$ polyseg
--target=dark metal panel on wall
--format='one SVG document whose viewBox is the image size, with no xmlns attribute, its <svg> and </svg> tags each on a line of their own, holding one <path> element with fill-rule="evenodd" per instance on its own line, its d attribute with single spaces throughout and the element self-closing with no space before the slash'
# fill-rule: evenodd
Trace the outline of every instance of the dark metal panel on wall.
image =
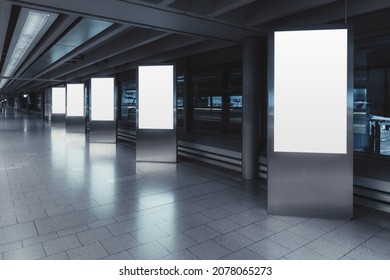
<svg viewBox="0 0 390 280">
<path fill-rule="evenodd" d="M 352 119 L 353 115 L 353 42 L 351 33 L 348 29 L 347 77 L 346 118 L 346 145 L 345 152 L 304 152 L 275 149 L 275 64 L 274 33 L 270 33 L 269 46 L 269 89 L 268 114 L 268 213 L 276 215 L 286 215 L 351 218 L 353 214 L 353 127 Z M 338 26 L 322 26 L 316 29 L 329 29 L 346 28 Z M 301 123 L 306 124 L 311 115 L 302 115 Z M 303 106 L 320 106 L 318 99 L 316 104 L 308 101 Z M 308 82 L 303 76 L 299 83 L 304 84 Z M 291 108 L 290 114 L 300 113 Z M 304 128 L 311 131 L 312 127 L 308 126 Z"/>
</svg>

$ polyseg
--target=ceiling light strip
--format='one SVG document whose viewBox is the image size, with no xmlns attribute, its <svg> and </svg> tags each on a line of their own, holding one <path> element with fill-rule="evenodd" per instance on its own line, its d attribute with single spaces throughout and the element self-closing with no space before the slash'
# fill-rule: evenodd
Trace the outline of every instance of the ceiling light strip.
<svg viewBox="0 0 390 280">
<path fill-rule="evenodd" d="M 32 43 L 50 16 L 51 14 L 34 11 L 29 11 L 28 15 L 11 56 L 3 74 L 3 76 L 11 76 L 15 71 L 21 60 Z M 4 86 L 8 80 L 3 78 L 0 82 L 0 89 L 4 87 Z"/>
</svg>

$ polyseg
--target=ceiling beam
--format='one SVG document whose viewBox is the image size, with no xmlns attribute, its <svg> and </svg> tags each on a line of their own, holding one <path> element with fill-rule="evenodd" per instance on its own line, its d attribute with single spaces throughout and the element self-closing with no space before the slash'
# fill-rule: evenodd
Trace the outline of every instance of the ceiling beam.
<svg viewBox="0 0 390 280">
<path fill-rule="evenodd" d="M 163 0 L 161 1 L 160 1 L 159 5 L 161 6 L 165 6 L 165 7 L 170 5 L 171 4 L 177 0 Z"/>
<path fill-rule="evenodd" d="M 274 25 L 275 23 L 279 26 L 298 25 L 319 24 L 330 23 L 339 21 L 345 19 L 345 15 L 347 15 L 347 23 L 349 17 L 357 16 L 385 9 L 390 8 L 390 0 L 372 0 L 368 1 L 364 0 L 356 0 L 352 1 L 348 1 L 347 10 L 345 13 L 345 1 L 339 1 L 332 3 L 303 12 L 292 15 L 278 20 L 274 23 L 270 22 L 269 25 Z"/>
<path fill-rule="evenodd" d="M 45 77 L 54 78 L 68 74 L 81 69 L 92 65 L 100 61 L 109 59 L 110 58 L 119 55 L 124 52 L 129 51 L 157 40 L 169 35 L 168 33 L 163 33 L 159 31 L 150 29 L 148 30 L 138 28 L 129 31 L 125 33 L 119 37 L 105 44 L 103 44 L 97 48 L 87 53 L 83 56 L 83 60 L 72 65 L 64 64 L 57 69 L 45 75 Z"/>
<path fill-rule="evenodd" d="M 23 6 L 28 6 L 35 7 L 39 9 L 49 9 L 66 13 L 71 13 L 86 17 L 90 17 L 107 20 L 120 23 L 127 23 L 138 26 L 152 28 L 160 30 L 179 33 L 213 39 L 228 40 L 228 41 L 241 42 L 243 38 L 250 36 L 258 36 L 260 31 L 247 27 L 230 24 L 214 19 L 185 14 L 169 10 L 164 10 L 154 7 L 143 5 L 137 3 L 107 0 L 102 0 L 98 1 L 92 0 L 74 1 L 52 0 L 4 0 Z"/>
<path fill-rule="evenodd" d="M 0 55 L 2 55 L 4 50 L 4 45 L 8 27 L 8 23 L 10 18 L 12 4 L 5 2 L 0 2 Z M 0 59 L 1 61 L 1 56 Z M 2 70 L 1 68 L 0 71 Z"/>
<path fill-rule="evenodd" d="M 91 75 L 104 70 L 114 68 L 127 63 L 131 63 L 137 61 L 141 61 L 151 56 L 152 55 L 165 52 L 170 51 L 196 43 L 203 40 L 195 37 L 190 38 L 180 35 L 174 34 L 144 46 L 139 47 L 116 56 L 107 60 L 102 61 L 94 65 L 70 73 L 57 78 L 60 80 L 73 81 L 80 80 L 80 77 Z M 18 89 L 18 92 L 24 92 L 27 90 L 35 90 L 47 86 L 35 82 L 24 86 L 24 88 Z"/>
<path fill-rule="evenodd" d="M 304 0 L 284 1 L 279 5 L 273 0 L 264 0 L 260 1 L 257 9 L 247 21 L 247 25 L 252 26 L 256 25 L 290 15 L 310 9 L 337 1 L 338 0 Z"/>
<path fill-rule="evenodd" d="M 216 0 L 211 10 L 208 14 L 207 16 L 212 17 L 216 17 L 234 10 L 251 3 L 255 2 L 257 0 Z"/>
</svg>

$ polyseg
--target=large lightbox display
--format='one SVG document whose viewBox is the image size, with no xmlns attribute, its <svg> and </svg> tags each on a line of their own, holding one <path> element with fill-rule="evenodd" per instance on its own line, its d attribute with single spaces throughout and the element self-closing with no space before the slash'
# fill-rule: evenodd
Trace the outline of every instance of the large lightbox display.
<svg viewBox="0 0 390 280">
<path fill-rule="evenodd" d="M 67 84 L 66 97 L 66 108 L 66 112 L 67 116 L 72 117 L 84 117 L 85 113 L 84 98 L 84 84 Z"/>
<path fill-rule="evenodd" d="M 114 83 L 114 78 L 91 78 L 91 121 L 114 121 L 114 96 L 115 92 Z"/>
<path fill-rule="evenodd" d="M 334 29 L 332 30 L 319 30 L 287 31 L 275 32 L 274 71 L 274 152 L 332 153 L 345 154 L 347 150 L 347 50 L 348 43 L 347 29 Z"/>
<path fill-rule="evenodd" d="M 90 142 L 112 143 L 116 143 L 116 131 L 115 108 L 116 104 L 115 100 L 116 96 L 115 89 L 115 80 L 111 77 L 107 77 L 103 78 L 91 78 L 90 89 L 90 125 L 89 138 Z"/>
<path fill-rule="evenodd" d="M 76 133 L 85 133 L 85 97 L 84 92 L 85 88 L 83 83 L 76 83 L 74 84 L 67 84 L 66 89 L 66 128 L 67 132 Z"/>
<path fill-rule="evenodd" d="M 61 124 L 61 125 L 65 123 L 66 103 L 66 91 L 65 87 L 52 87 L 51 90 L 51 114 L 50 119 L 53 124 Z"/>
<path fill-rule="evenodd" d="M 137 161 L 172 162 L 177 162 L 177 156 L 176 116 L 175 75 L 175 69 L 174 65 L 146 65 L 138 67 L 137 116 L 137 144 L 136 157 Z"/>
<path fill-rule="evenodd" d="M 347 28 L 327 27 L 314 29 L 276 31 L 270 36 L 269 79 L 268 152 L 268 210 L 270 214 L 316 216 L 352 217 L 352 194 L 353 179 L 352 156 L 352 71 L 353 51 L 351 35 Z"/>
<path fill-rule="evenodd" d="M 65 114 L 66 100 L 66 92 L 65 87 L 53 87 L 52 90 L 52 114 Z"/>
</svg>

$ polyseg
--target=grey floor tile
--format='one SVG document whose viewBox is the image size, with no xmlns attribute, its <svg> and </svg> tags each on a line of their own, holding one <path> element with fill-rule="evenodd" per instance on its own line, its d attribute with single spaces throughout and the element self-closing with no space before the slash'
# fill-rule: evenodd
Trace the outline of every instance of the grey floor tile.
<svg viewBox="0 0 390 280">
<path fill-rule="evenodd" d="M 236 251 L 222 258 L 222 259 L 227 260 L 264 260 L 265 258 L 253 252 L 246 248 L 243 248 L 243 249 Z"/>
<path fill-rule="evenodd" d="M 223 204 L 219 206 L 221 208 L 233 214 L 237 214 L 238 213 L 243 212 L 249 209 L 249 207 L 245 206 L 242 205 L 236 202 L 230 202 L 232 203 Z"/>
<path fill-rule="evenodd" d="M 49 233 L 51 234 L 40 235 L 35 237 L 29 238 L 22 240 L 23 245 L 24 247 L 32 245 L 38 243 L 42 243 L 51 240 L 59 238 L 57 237 L 59 236 L 55 233 Z"/>
<path fill-rule="evenodd" d="M 363 246 L 368 248 L 378 253 L 385 255 L 390 256 L 390 241 L 385 240 L 380 238 L 374 237 L 371 238 L 362 244 Z"/>
<path fill-rule="evenodd" d="M 78 226 L 80 225 L 84 225 L 97 220 L 97 219 L 91 212 L 85 211 L 79 211 L 57 216 L 51 217 L 44 219 L 39 220 L 35 222 L 39 234 L 43 234 L 57 231 L 72 227 Z"/>
<path fill-rule="evenodd" d="M 227 218 L 233 221 L 242 226 L 246 226 L 254 223 L 262 219 L 262 217 L 256 216 L 253 215 L 245 212 L 240 212 L 242 213 L 235 214 L 231 216 L 228 216 Z"/>
<path fill-rule="evenodd" d="M 357 260 L 389 260 L 390 258 L 388 255 L 384 255 L 369 248 L 363 246 L 359 246 L 351 251 L 347 254 L 344 256 L 347 257 L 348 259 Z"/>
<path fill-rule="evenodd" d="M 28 222 L 28 223 L 13 225 L 1 228 L 0 229 L 0 245 L 28 238 L 33 237 L 38 235 L 35 227 L 33 223 L 32 222 Z"/>
<path fill-rule="evenodd" d="M 287 230 L 275 234 L 269 237 L 269 239 L 274 241 L 287 248 L 291 250 L 295 250 L 309 243 L 311 241 L 297 235 L 294 233 Z"/>
<path fill-rule="evenodd" d="M 329 232 L 336 229 L 349 221 L 348 219 L 334 219 L 316 218 L 311 218 L 307 220 L 302 223 L 305 224 L 313 228 L 314 228 L 327 232 Z"/>
<path fill-rule="evenodd" d="M 364 239 L 360 237 L 355 235 L 354 233 L 343 231 L 337 229 L 330 232 L 322 237 L 326 239 L 350 249 L 353 249 L 362 244 L 366 239 Z"/>
<path fill-rule="evenodd" d="M 307 248 L 303 247 L 296 250 L 285 256 L 286 259 L 295 260 L 327 260 L 328 258 L 324 256 L 312 251 Z"/>
<path fill-rule="evenodd" d="M 104 240 L 101 241 L 101 243 L 108 252 L 110 254 L 114 254 L 122 251 L 128 249 L 135 247 L 140 245 L 141 243 L 134 238 L 131 234 L 127 233 L 122 235 L 111 238 Z"/>
<path fill-rule="evenodd" d="M 387 228 L 377 233 L 375 236 L 376 237 L 390 242 L 390 228 Z"/>
<path fill-rule="evenodd" d="M 160 229 L 156 226 L 149 226 L 151 227 L 146 227 L 141 229 L 130 232 L 132 236 L 133 236 L 141 243 L 148 243 L 152 241 L 160 239 L 165 237 L 169 235 L 164 232 L 164 231 Z"/>
<path fill-rule="evenodd" d="M 13 242 L 5 244 L 0 245 L 0 253 L 6 252 L 11 250 L 15 250 L 20 248 L 23 247 L 22 242 L 20 241 L 15 241 L 17 242 Z"/>
<path fill-rule="evenodd" d="M 85 201 L 73 203 L 72 206 L 76 211 L 78 211 L 88 209 L 90 208 L 99 206 L 99 205 L 96 201 L 92 200 L 88 200 L 90 201 Z"/>
<path fill-rule="evenodd" d="M 171 235 L 158 240 L 158 242 L 162 245 L 172 253 L 174 253 L 195 245 L 198 243 L 183 233 L 176 233 L 178 234 Z"/>
<path fill-rule="evenodd" d="M 290 216 L 283 216 L 273 215 L 270 217 L 274 217 L 274 218 L 289 224 L 292 225 L 296 225 L 301 223 L 309 219 L 309 218 L 300 217 Z"/>
<path fill-rule="evenodd" d="M 187 215 L 199 212 L 206 209 L 206 208 L 198 204 L 194 203 L 184 203 L 186 204 L 177 205 L 177 209 L 182 213 Z"/>
<path fill-rule="evenodd" d="M 70 227 L 62 230 L 57 231 L 57 235 L 60 237 L 62 237 L 66 236 L 71 235 L 85 231 L 87 231 L 89 230 L 88 226 L 83 224 L 84 225 L 79 225 L 74 227 Z"/>
<path fill-rule="evenodd" d="M 74 212 L 76 210 L 70 205 L 64 205 L 56 207 L 46 209 L 47 215 L 51 217 L 52 216 L 56 216 L 68 213 Z"/>
<path fill-rule="evenodd" d="M 149 243 L 130 249 L 129 250 L 130 254 L 136 259 L 143 260 L 155 260 L 160 259 L 167 256 L 171 254 L 168 250 L 163 247 L 162 245 L 155 241 Z"/>
<path fill-rule="evenodd" d="M 338 230 L 348 232 L 353 234 L 361 238 L 366 239 L 367 239 L 373 236 L 381 231 L 383 229 L 380 227 L 375 226 L 365 223 L 361 223 L 354 220 L 348 222 L 337 228 Z"/>
<path fill-rule="evenodd" d="M 68 255 L 70 260 L 96 260 L 104 257 L 109 255 L 108 254 L 107 252 L 104 248 L 99 242 L 96 242 L 96 243 L 85 245 L 81 247 L 73 249 L 67 251 L 67 255 Z"/>
<path fill-rule="evenodd" d="M 237 229 L 241 228 L 242 227 L 238 224 L 226 218 L 222 218 L 222 219 L 217 220 L 207 224 L 210 227 L 214 229 L 223 234 L 225 234 Z"/>
<path fill-rule="evenodd" d="M 62 252 L 60 253 L 51 255 L 47 257 L 42 258 L 42 260 L 69 260 L 69 258 L 67 254 L 65 253 L 67 252 Z"/>
<path fill-rule="evenodd" d="M 214 208 L 210 208 L 203 211 L 201 213 L 214 220 L 215 220 L 219 219 L 224 218 L 231 215 L 231 212 L 228 211 L 219 207 L 212 207 Z"/>
<path fill-rule="evenodd" d="M 212 219 L 211 219 L 205 215 L 200 213 L 195 213 L 190 215 L 182 217 L 181 219 L 185 221 L 186 223 L 192 227 L 200 226 L 201 225 L 206 224 L 212 221 Z"/>
<path fill-rule="evenodd" d="M 134 260 L 134 257 L 126 250 L 124 251 L 110 255 L 100 258 L 103 260 Z"/>
<path fill-rule="evenodd" d="M 162 260 L 198 260 L 200 259 L 186 249 L 182 249 L 184 250 L 177 251 L 174 253 L 170 255 L 163 257 Z"/>
<path fill-rule="evenodd" d="M 7 260 L 33 260 L 42 258 L 46 256 L 42 246 L 42 244 L 36 244 L 34 245 L 25 247 L 11 251 L 5 252 L 4 255 L 4 259 Z"/>
<path fill-rule="evenodd" d="M 48 217 L 45 211 L 46 210 L 37 210 L 37 211 L 25 213 L 17 215 L 17 217 L 18 223 L 22 223 L 29 222 L 31 221 L 40 219 Z"/>
<path fill-rule="evenodd" d="M 236 232 L 231 232 L 217 237 L 213 240 L 215 241 L 229 250 L 233 252 L 233 251 L 237 251 L 254 243 L 254 241 L 253 241 L 248 238 L 247 238 Z"/>
<path fill-rule="evenodd" d="M 83 245 L 94 243 L 99 241 L 113 237 L 113 235 L 104 227 L 100 227 L 98 228 L 86 231 L 76 234 L 78 238 Z"/>
<path fill-rule="evenodd" d="M 45 251 L 47 256 L 48 256 L 62 252 L 75 248 L 83 246 L 82 245 L 76 236 L 77 235 L 70 235 L 68 236 L 59 238 L 44 242 L 43 245 Z"/>
<path fill-rule="evenodd" d="M 225 256 L 231 253 L 231 251 L 222 246 L 216 242 L 212 240 L 210 240 L 203 243 L 194 246 L 190 248 L 188 248 L 189 251 L 200 259 L 207 260 L 215 260 L 220 259 Z"/>
<path fill-rule="evenodd" d="M 262 227 L 255 224 L 254 224 L 243 227 L 237 230 L 236 231 L 242 235 L 254 241 L 259 241 L 268 237 L 274 234 L 274 233 Z"/>
<path fill-rule="evenodd" d="M 292 232 L 297 235 L 305 239 L 309 240 L 313 240 L 317 239 L 322 236 L 326 234 L 326 231 L 321 230 L 316 228 L 314 228 L 306 224 L 302 223 L 300 224 L 298 224 L 289 228 L 288 227 L 288 231 Z"/>
<path fill-rule="evenodd" d="M 199 243 L 212 239 L 220 235 L 220 233 L 206 225 L 202 225 L 198 227 L 197 227 L 184 231 L 184 233 L 194 240 Z"/>
<path fill-rule="evenodd" d="M 42 210 L 53 208 L 57 206 L 55 202 L 52 200 L 48 201 L 46 201 L 30 204 L 29 203 L 29 208 L 33 213 L 33 211 Z"/>
<path fill-rule="evenodd" d="M 90 223 L 87 226 L 91 229 L 92 229 L 100 227 L 111 224 L 118 222 L 113 218 L 109 218 L 107 219 L 101 220 Z"/>
<path fill-rule="evenodd" d="M 275 260 L 287 255 L 292 251 L 283 246 L 269 239 L 265 239 L 263 240 L 258 242 L 252 245 L 248 246 L 248 249 L 257 254 L 265 258 L 266 259 Z"/>
<path fill-rule="evenodd" d="M 165 222 L 155 225 L 169 235 L 175 234 L 191 228 L 190 226 L 183 221 L 178 219 L 174 220 L 172 220 Z"/>
<path fill-rule="evenodd" d="M 121 235 L 125 233 L 129 233 L 130 231 L 138 229 L 139 227 L 134 220 L 126 220 L 124 221 L 118 222 L 110 224 L 106 226 L 111 233 L 115 235 Z"/>
<path fill-rule="evenodd" d="M 339 245 L 324 238 L 320 238 L 304 246 L 308 249 L 326 257 L 330 259 L 339 259 L 350 251 L 350 249 L 341 245 Z"/>
<path fill-rule="evenodd" d="M 16 216 L 7 216 L 9 217 L 0 218 L 0 228 L 5 227 L 11 225 L 17 224 L 17 221 Z M 0 212 L 1 214 L 1 210 Z"/>
<path fill-rule="evenodd" d="M 292 227 L 293 226 L 289 224 L 275 218 L 271 216 L 272 217 L 268 217 L 260 221 L 256 222 L 256 224 L 272 232 L 277 233 L 287 229 L 290 227 Z"/>
</svg>

